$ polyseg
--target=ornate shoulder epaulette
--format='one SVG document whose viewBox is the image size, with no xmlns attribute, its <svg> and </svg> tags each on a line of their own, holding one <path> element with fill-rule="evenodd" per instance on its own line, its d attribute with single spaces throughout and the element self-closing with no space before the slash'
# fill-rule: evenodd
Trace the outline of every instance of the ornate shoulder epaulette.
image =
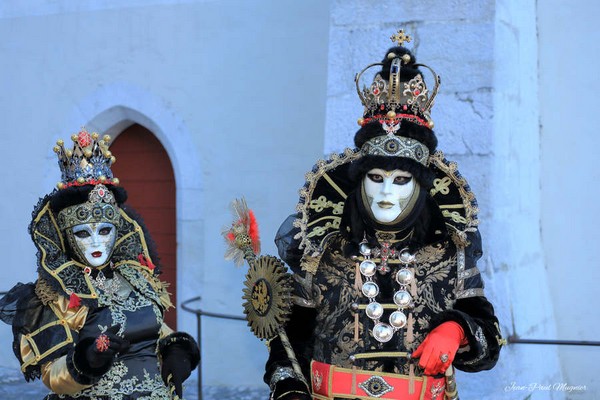
<svg viewBox="0 0 600 400">
<path fill-rule="evenodd" d="M 67 353 L 71 345 L 77 341 L 78 334 L 76 328 L 84 323 L 88 311 L 87 307 L 81 307 L 75 310 L 68 308 L 68 300 L 60 295 L 57 300 L 51 302 L 44 306 L 41 313 L 36 313 L 37 317 L 33 324 L 36 329 L 26 332 L 22 332 L 20 339 L 22 370 L 26 377 L 31 374 L 36 375 L 34 371 L 40 366 Z"/>
</svg>

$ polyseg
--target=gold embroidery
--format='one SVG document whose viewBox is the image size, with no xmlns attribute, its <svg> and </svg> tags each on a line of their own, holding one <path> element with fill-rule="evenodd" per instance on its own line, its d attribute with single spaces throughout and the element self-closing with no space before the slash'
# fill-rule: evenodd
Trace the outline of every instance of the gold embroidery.
<svg viewBox="0 0 600 400">
<path fill-rule="evenodd" d="M 326 208 L 333 208 L 333 214 L 340 215 L 343 213 L 344 202 L 333 203 L 333 202 L 328 200 L 323 194 L 316 199 L 310 201 L 309 207 L 317 212 L 321 212 Z"/>
<path fill-rule="evenodd" d="M 315 235 L 309 237 L 308 224 L 310 205 L 312 199 L 312 195 L 318 182 L 321 177 L 325 177 L 328 171 L 333 169 L 343 164 L 348 163 L 360 157 L 361 153 L 348 148 L 341 154 L 333 154 L 326 160 L 319 160 L 316 164 L 316 170 L 306 174 L 306 184 L 299 192 L 301 200 L 296 207 L 297 211 L 302 215 L 295 221 L 294 226 L 300 228 L 300 233 L 296 235 L 296 239 L 300 239 L 299 249 L 305 249 L 305 253 L 313 253 L 321 251 L 319 248 L 322 243 L 312 243 L 310 239 Z M 333 188 L 339 192 L 341 191 L 337 185 Z M 339 222 L 336 228 L 333 225 L 329 226 L 337 229 L 339 228 Z M 321 236 L 324 234 L 315 234 Z"/>
<path fill-rule="evenodd" d="M 144 369 L 143 377 L 134 376 L 125 380 L 129 368 L 122 362 L 118 361 L 113 364 L 111 369 L 102 377 L 98 383 L 91 387 L 70 396 L 76 398 L 83 397 L 87 398 L 108 397 L 112 400 L 123 400 L 130 397 L 131 393 L 150 393 L 146 396 L 136 397 L 141 400 L 170 400 L 171 397 L 160 376 L 156 374 L 151 374 Z"/>
<path fill-rule="evenodd" d="M 320 221 L 324 219 L 330 219 L 333 221 L 329 221 L 322 225 L 318 226 L 311 230 L 311 232 L 305 237 L 310 238 L 317 236 L 322 236 L 326 234 L 328 230 L 334 229 L 336 230 L 340 228 L 341 218 L 337 217 L 324 217 L 314 222 Z"/>
<path fill-rule="evenodd" d="M 433 183 L 434 187 L 430 190 L 430 195 L 433 196 L 437 193 L 441 193 L 443 195 L 447 195 L 449 192 L 449 185 L 451 184 L 451 180 L 449 177 L 445 177 L 441 179 L 438 178 L 434 179 Z"/>
<path fill-rule="evenodd" d="M 456 212 L 457 211 L 451 212 L 446 210 L 442 210 L 442 215 L 447 218 L 451 218 L 454 222 L 459 222 L 465 224 L 467 223 L 467 219 L 461 216 L 460 213 Z"/>
<path fill-rule="evenodd" d="M 442 199 L 439 205 L 445 218 L 451 219 L 452 223 L 447 223 L 448 227 L 455 232 L 452 236 L 456 243 L 460 245 L 466 245 L 466 232 L 473 230 L 478 224 L 477 214 L 479 210 L 476 204 L 475 196 L 471 191 L 467 183 L 466 179 L 461 176 L 456 163 L 447 161 L 444 156 L 443 152 L 439 151 L 430 156 L 430 163 L 447 175 L 446 177 L 434 179 L 434 187 L 430 192 L 433 198 L 439 193 L 442 195 L 448 195 L 451 183 L 455 185 L 461 198 L 463 203 L 461 207 L 454 205 L 445 205 Z M 464 210 L 464 215 L 456 211 L 452 212 L 445 209 L 452 208 L 459 210 Z"/>
<path fill-rule="evenodd" d="M 58 299 L 59 295 L 47 282 L 47 281 L 40 277 L 36 283 L 35 290 L 36 295 L 42 302 L 42 304 L 46 305 Z"/>
<path fill-rule="evenodd" d="M 320 260 L 320 258 L 321 254 L 311 255 L 305 254 L 302 258 L 301 262 L 302 268 L 302 270 L 314 275 L 317 271 Z"/>
</svg>

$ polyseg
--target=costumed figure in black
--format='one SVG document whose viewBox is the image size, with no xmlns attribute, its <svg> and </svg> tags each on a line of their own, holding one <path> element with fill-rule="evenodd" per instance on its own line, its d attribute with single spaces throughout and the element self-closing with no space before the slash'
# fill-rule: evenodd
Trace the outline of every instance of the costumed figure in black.
<svg viewBox="0 0 600 400">
<path fill-rule="evenodd" d="M 270 385 L 272 399 L 458 399 L 453 367 L 470 372 L 490 369 L 495 365 L 503 342 L 493 308 L 484 295 L 482 278 L 475 263 L 482 255 L 475 197 L 454 163 L 447 161 L 442 152 L 437 151 L 430 111 L 439 86 L 439 77 L 428 67 L 417 63 L 412 53 L 401 45 L 410 38 L 400 31 L 391 38 L 400 44 L 388 50 L 382 62 L 371 65 L 356 76 L 357 91 L 365 108 L 354 141 L 356 147 L 316 163 L 300 193 L 298 212 L 283 223 L 276 239 L 280 256 L 294 271 L 293 309 L 284 329 L 302 372 L 295 368 L 279 336 L 269 341 L 270 355 L 266 367 L 265 382 Z M 366 70 L 374 66 L 381 67 L 370 86 L 360 89 L 359 81 Z M 426 87 L 421 70 L 431 71 L 436 85 L 431 91 Z"/>
<path fill-rule="evenodd" d="M 127 195 L 113 176 L 110 168 L 115 158 L 108 149 L 110 138 L 83 130 L 72 136 L 74 147 L 68 150 L 61 140 L 54 149 L 58 156 L 62 177 L 57 189 L 40 200 L 34 210 L 29 230 L 38 252 L 38 279 L 35 283 L 17 284 L 0 302 L 0 319 L 12 325 L 14 336 L 13 349 L 26 380 L 41 379 L 51 392 L 45 399 L 103 399 L 122 400 L 137 399 L 158 400 L 178 398 L 182 395 L 182 383 L 199 363 L 199 349 L 194 339 L 186 333 L 173 331 L 162 321 L 165 310 L 172 306 L 165 284 L 159 278 L 160 270 L 152 242 L 139 216 L 124 204 Z"/>
</svg>

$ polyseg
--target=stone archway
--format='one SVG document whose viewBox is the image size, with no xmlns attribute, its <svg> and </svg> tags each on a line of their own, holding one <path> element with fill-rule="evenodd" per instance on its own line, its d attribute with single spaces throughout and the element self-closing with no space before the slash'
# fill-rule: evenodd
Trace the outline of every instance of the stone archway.
<svg viewBox="0 0 600 400">
<path fill-rule="evenodd" d="M 160 142 L 151 131 L 138 124 L 133 124 L 120 133 L 110 146 L 111 152 L 117 157 L 117 161 L 112 168 L 114 175 L 119 178 L 128 195 L 127 204 L 132 207 L 140 214 L 148 229 L 159 256 L 162 271 L 161 280 L 168 282 L 173 301 L 177 300 L 176 218 L 176 188 L 175 179 L 171 162 L 167 153 Z M 168 311 L 165 316 L 165 322 L 173 329 L 177 329 L 177 308 Z"/>
</svg>

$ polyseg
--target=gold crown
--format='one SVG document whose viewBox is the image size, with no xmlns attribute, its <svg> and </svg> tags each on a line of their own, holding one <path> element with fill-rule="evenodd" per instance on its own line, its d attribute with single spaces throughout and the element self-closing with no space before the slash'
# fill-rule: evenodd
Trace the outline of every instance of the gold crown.
<svg viewBox="0 0 600 400">
<path fill-rule="evenodd" d="M 97 132 L 89 133 L 83 127 L 78 133 L 71 136 L 72 141 L 74 142 L 73 149 L 66 149 L 63 140 L 58 140 L 53 150 L 57 153 L 59 166 L 61 171 L 61 181 L 56 186 L 61 189 L 71 186 L 79 186 L 89 184 L 97 185 L 98 184 L 119 184 L 119 180 L 113 176 L 111 169 L 111 165 L 115 163 L 116 159 L 108 149 L 108 144 L 111 139 L 109 135 L 105 135 L 100 140 L 100 136 Z"/>
<path fill-rule="evenodd" d="M 360 78 L 367 70 L 375 66 L 383 66 L 385 63 L 371 63 L 355 76 L 355 82 L 358 95 L 364 107 L 363 117 L 358 120 L 360 126 L 374 120 L 388 124 L 393 132 L 398 131 L 401 120 L 409 120 L 417 124 L 433 128 L 433 122 L 430 117 L 430 112 L 439 89 L 440 79 L 433 69 L 424 64 L 411 64 L 411 57 L 408 53 L 401 56 L 391 52 L 386 57 L 391 60 L 389 82 L 378 73 L 369 87 L 363 86 L 360 90 Z M 412 70 L 422 66 L 430 71 L 434 78 L 434 89 L 429 91 L 420 72 L 407 82 L 402 80 L 402 69 L 409 65 Z M 397 34 L 392 35 L 391 39 L 401 45 L 405 42 L 410 42 L 411 38 L 400 29 Z"/>
</svg>

